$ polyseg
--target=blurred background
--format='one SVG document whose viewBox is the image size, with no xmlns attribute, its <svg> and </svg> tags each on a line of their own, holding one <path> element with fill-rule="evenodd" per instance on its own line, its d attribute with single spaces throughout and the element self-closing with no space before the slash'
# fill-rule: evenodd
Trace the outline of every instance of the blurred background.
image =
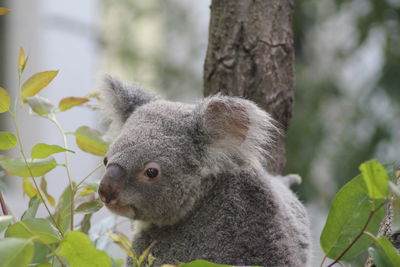
<svg viewBox="0 0 400 267">
<path fill-rule="evenodd" d="M 400 0 L 297 0 L 295 4 L 294 24 L 296 56 L 296 70 L 295 107 L 287 139 L 287 173 L 299 173 L 303 178 L 303 184 L 294 189 L 308 207 L 312 218 L 315 241 L 316 263 L 323 257 L 319 254 L 319 234 L 324 224 L 329 203 L 338 188 L 358 173 L 358 165 L 367 159 L 376 158 L 385 163 L 400 161 Z M 104 72 L 114 75 L 126 81 L 136 81 L 172 100 L 194 101 L 202 96 L 202 70 L 207 44 L 210 1 L 158 0 L 122 0 L 118 1 L 104 0 L 37 1 L 2 1 L 1 5 L 12 10 L 9 14 L 0 17 L 0 86 L 11 92 L 17 88 L 17 60 L 20 47 L 24 48 L 29 57 L 25 78 L 38 71 L 60 69 L 59 75 L 41 94 L 56 103 L 65 96 L 83 96 L 99 88 Z M 53 125 L 41 119 L 24 116 L 22 111 L 20 117 L 25 145 L 28 150 L 37 142 L 61 144 L 61 139 Z M 90 110 L 79 107 L 58 116 L 66 131 L 73 131 L 78 127 L 85 124 L 100 129 L 99 115 Z M 20 181 L 11 177 L 2 179 L 1 187 L 14 212 L 18 217 L 27 204 L 21 201 L 22 192 Z M 103 159 L 82 153 L 71 156 L 74 177 L 83 177 Z M 66 184 L 65 171 L 61 169 L 52 172 L 48 180 L 50 191 L 60 194 Z M 9 120 L 1 113 L 1 129 L 10 128 Z M 79 151 L 71 137 L 69 141 L 73 150 Z"/>
</svg>

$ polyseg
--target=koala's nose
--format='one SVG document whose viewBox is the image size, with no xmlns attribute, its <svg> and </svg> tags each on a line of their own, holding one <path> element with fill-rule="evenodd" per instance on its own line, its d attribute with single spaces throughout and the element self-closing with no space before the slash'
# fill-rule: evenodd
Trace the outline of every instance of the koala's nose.
<svg viewBox="0 0 400 267">
<path fill-rule="evenodd" d="M 98 190 L 99 196 L 102 201 L 107 204 L 114 204 L 116 203 L 123 188 L 125 183 L 126 177 L 126 171 L 121 167 L 117 165 L 111 165 L 107 167 L 106 172 L 103 177 Z"/>
</svg>

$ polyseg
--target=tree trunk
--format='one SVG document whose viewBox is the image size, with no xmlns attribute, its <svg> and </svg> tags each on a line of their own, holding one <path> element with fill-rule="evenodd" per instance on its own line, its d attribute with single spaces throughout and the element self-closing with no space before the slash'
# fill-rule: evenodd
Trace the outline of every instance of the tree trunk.
<svg viewBox="0 0 400 267">
<path fill-rule="evenodd" d="M 271 173 L 282 173 L 285 163 L 285 135 L 292 113 L 294 76 L 293 71 L 294 54 L 292 25 L 293 7 L 293 0 L 212 0 L 208 47 L 204 67 L 204 96 L 220 92 L 225 95 L 238 96 L 254 101 L 262 108 L 269 112 L 278 123 L 281 133 L 277 138 L 276 147 L 272 148 L 274 159 L 266 165 Z"/>
</svg>

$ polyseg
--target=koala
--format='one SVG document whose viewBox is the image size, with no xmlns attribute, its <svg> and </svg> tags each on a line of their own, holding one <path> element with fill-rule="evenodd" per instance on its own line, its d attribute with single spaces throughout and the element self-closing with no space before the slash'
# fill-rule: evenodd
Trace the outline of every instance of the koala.
<svg viewBox="0 0 400 267">
<path fill-rule="evenodd" d="M 151 253 L 156 259 L 154 265 L 171 264 L 201 259 L 221 264 L 238 265 L 256 265 L 276 267 L 310 266 L 310 234 L 308 216 L 303 205 L 289 188 L 290 183 L 299 183 L 299 176 L 274 176 L 267 172 L 263 166 L 266 159 L 271 157 L 264 145 L 273 142 L 274 138 L 271 133 L 276 131 L 273 121 L 269 115 L 252 102 L 241 98 L 218 95 L 208 97 L 196 104 L 188 104 L 163 100 L 136 85 L 128 86 L 108 76 L 102 92 L 105 115 L 110 122 L 109 136 L 112 141 L 104 161 L 106 170 L 99 187 L 99 196 L 109 210 L 119 215 L 130 218 L 140 227 L 135 229 L 133 247 L 138 255 L 152 244 Z M 128 258 L 128 266 L 134 266 Z"/>
</svg>

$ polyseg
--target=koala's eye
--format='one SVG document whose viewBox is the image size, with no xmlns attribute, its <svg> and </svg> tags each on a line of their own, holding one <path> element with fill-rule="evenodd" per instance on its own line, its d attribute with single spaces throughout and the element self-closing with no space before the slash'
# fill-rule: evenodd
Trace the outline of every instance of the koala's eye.
<svg viewBox="0 0 400 267">
<path fill-rule="evenodd" d="M 108 162 L 108 158 L 106 156 L 103 161 L 104 165 L 106 166 Z"/>
<path fill-rule="evenodd" d="M 145 175 L 149 178 L 153 178 L 157 177 L 159 172 L 158 173 L 158 169 L 154 168 L 148 168 L 147 170 L 146 168 Z"/>
<path fill-rule="evenodd" d="M 147 183 L 152 183 L 156 181 L 160 178 L 161 174 L 161 172 L 159 164 L 155 162 L 149 162 L 151 163 L 147 163 L 138 177 L 140 181 Z"/>
</svg>

